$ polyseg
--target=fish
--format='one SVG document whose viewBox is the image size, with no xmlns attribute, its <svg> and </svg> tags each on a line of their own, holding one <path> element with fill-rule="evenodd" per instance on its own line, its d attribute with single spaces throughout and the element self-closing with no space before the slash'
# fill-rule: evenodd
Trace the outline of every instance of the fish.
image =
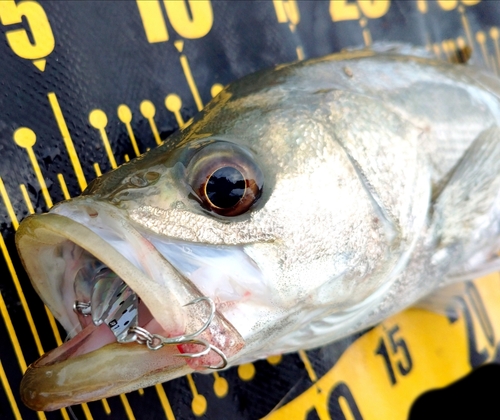
<svg viewBox="0 0 500 420">
<path fill-rule="evenodd" d="M 128 392 L 195 372 L 207 373 L 277 354 L 318 347 L 368 328 L 451 284 L 499 269 L 500 234 L 500 81 L 486 71 L 467 64 L 452 64 L 399 49 L 393 50 L 355 50 L 283 65 L 251 74 L 226 86 L 191 122 L 165 140 L 160 146 L 94 180 L 80 196 L 55 205 L 48 213 L 29 216 L 22 222 L 16 235 L 18 253 L 37 293 L 71 338 L 30 365 L 21 382 L 21 398 L 30 409 L 47 411 Z"/>
</svg>

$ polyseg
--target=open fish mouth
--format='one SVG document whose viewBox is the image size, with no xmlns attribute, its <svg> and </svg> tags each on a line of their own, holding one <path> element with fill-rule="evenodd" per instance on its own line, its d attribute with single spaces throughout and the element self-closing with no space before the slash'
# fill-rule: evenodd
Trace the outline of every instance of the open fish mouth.
<svg viewBox="0 0 500 420">
<path fill-rule="evenodd" d="M 213 299 L 205 295 L 185 276 L 186 268 L 176 269 L 164 256 L 165 248 L 177 249 L 182 245 L 170 240 L 166 243 L 158 238 L 148 238 L 131 225 L 124 214 L 111 205 L 86 198 L 79 198 L 54 207 L 51 213 L 29 217 L 21 224 L 16 240 L 19 251 L 26 269 L 38 294 L 72 338 L 57 348 L 47 353 L 29 367 L 21 383 L 21 395 L 25 404 L 32 409 L 46 411 L 127 392 L 178 377 L 197 370 L 224 368 L 242 349 L 245 343 L 241 335 L 218 309 Z M 173 251 L 172 260 L 179 266 L 179 259 Z"/>
</svg>

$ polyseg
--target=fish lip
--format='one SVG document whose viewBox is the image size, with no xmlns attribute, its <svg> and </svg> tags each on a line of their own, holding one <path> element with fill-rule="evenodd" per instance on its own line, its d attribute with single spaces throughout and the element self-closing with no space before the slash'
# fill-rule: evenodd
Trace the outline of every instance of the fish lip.
<svg viewBox="0 0 500 420">
<path fill-rule="evenodd" d="M 162 348 L 159 354 L 152 355 L 146 347 L 134 344 L 111 343 L 95 351 L 59 362 L 55 371 L 53 365 L 41 363 L 48 353 L 29 366 L 22 379 L 20 389 L 20 395 L 24 404 L 31 409 L 38 411 L 52 411 L 68 406 L 109 397 L 119 394 L 129 392 L 141 387 L 146 387 L 153 383 L 168 381 L 192 372 L 191 368 L 180 358 L 176 356 L 176 349 L 169 347 Z M 154 368 L 145 373 L 139 369 L 135 369 L 133 362 L 144 358 L 149 358 L 149 362 Z M 80 365 L 93 366 L 93 369 L 87 369 L 84 376 L 79 369 Z M 106 381 L 102 379 L 100 366 L 107 370 L 108 374 Z M 61 385 L 67 378 L 71 378 L 70 386 Z M 164 370 L 163 366 L 168 366 L 168 370 Z M 118 367 L 114 369 L 108 366 Z"/>
<path fill-rule="evenodd" d="M 158 320 L 165 331 L 172 331 L 173 335 L 196 330 L 183 305 L 200 296 L 198 291 L 153 248 L 147 250 L 148 255 L 162 261 L 161 271 L 170 270 L 173 282 L 178 285 L 169 308 L 165 309 L 165 302 L 161 297 L 171 292 L 164 285 L 156 283 L 116 249 L 88 227 L 64 214 L 64 208 L 71 205 L 84 208 L 90 202 L 94 207 L 86 209 L 102 211 L 112 209 L 110 204 L 100 203 L 87 199 L 76 199 L 57 206 L 50 213 L 30 216 L 22 222 L 16 235 L 16 244 L 24 266 L 30 277 L 33 286 L 46 305 L 67 331 L 80 327 L 78 316 L 64 300 L 68 288 L 64 289 L 64 273 L 60 266 L 62 255 L 58 255 L 63 243 L 69 241 L 92 254 L 124 280 L 141 298 L 148 308 L 158 307 L 160 312 L 170 310 L 171 324 L 164 325 Z M 21 391 L 25 405 L 36 410 L 54 410 L 65 406 L 106 397 L 148 386 L 190 373 L 194 370 L 184 359 L 169 357 L 179 352 L 176 346 L 166 346 L 156 352 L 136 343 L 128 344 L 112 343 L 84 354 L 50 364 L 44 356 L 29 367 L 21 384 Z M 150 356 L 151 360 L 160 360 L 164 353 L 172 362 L 170 366 L 162 366 L 159 372 L 142 371 L 141 375 L 127 378 L 108 372 L 100 376 L 98 372 L 94 375 L 94 382 L 81 385 L 81 379 L 70 380 L 62 386 L 48 385 L 44 379 L 49 371 L 52 376 L 54 371 L 69 370 L 80 366 L 80 376 L 86 376 L 87 372 L 81 368 L 83 362 L 108 357 L 117 350 L 130 352 L 130 357 L 122 354 L 123 363 L 133 366 L 135 362 L 133 355 L 139 353 Z M 212 325 L 220 335 L 227 334 L 228 350 L 224 350 L 228 359 L 244 347 L 244 341 L 235 329 L 218 312 Z M 151 289 L 146 295 L 140 296 L 146 282 Z M 109 385 L 109 376 L 114 378 L 115 384 Z M 129 223 L 125 228 L 133 230 Z M 157 315 L 151 311 L 156 320 Z"/>
</svg>

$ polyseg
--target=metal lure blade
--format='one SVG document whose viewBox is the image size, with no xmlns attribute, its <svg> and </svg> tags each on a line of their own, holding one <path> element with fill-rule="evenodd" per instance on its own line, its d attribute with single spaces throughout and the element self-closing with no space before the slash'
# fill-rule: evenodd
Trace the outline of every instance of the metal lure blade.
<svg viewBox="0 0 500 420">
<path fill-rule="evenodd" d="M 137 296 L 134 291 L 127 286 L 115 273 L 108 269 L 101 271 L 96 278 L 91 297 L 92 318 L 95 325 L 99 325 L 103 323 L 107 324 L 119 342 L 129 342 L 134 340 L 134 334 L 129 334 L 128 329 L 138 326 L 138 301 Z"/>
</svg>

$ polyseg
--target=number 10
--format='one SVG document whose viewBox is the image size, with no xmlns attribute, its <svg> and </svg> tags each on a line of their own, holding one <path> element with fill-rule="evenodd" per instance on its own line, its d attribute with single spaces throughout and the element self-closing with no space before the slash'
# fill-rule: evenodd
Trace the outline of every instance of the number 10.
<svg viewBox="0 0 500 420">
<path fill-rule="evenodd" d="M 176 32 L 181 36 L 188 39 L 200 38 L 206 35 L 210 30 L 213 24 L 213 14 L 210 0 L 189 0 L 185 1 L 153 0 L 136 0 L 148 42 L 153 43 L 164 42 L 169 40 L 169 36 L 165 20 L 162 13 L 161 4 L 163 3 L 169 21 Z"/>
</svg>

